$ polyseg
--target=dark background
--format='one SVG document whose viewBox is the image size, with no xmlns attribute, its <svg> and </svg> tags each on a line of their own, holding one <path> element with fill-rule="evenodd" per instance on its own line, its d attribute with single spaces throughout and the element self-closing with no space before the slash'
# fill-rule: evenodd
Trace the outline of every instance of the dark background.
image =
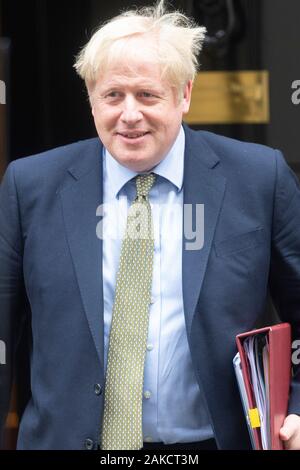
<svg viewBox="0 0 300 470">
<path fill-rule="evenodd" d="M 73 65 L 76 55 L 89 39 L 96 27 L 128 6 L 148 4 L 147 0 L 111 0 L 107 2 L 99 0 L 0 0 L 0 38 L 6 38 L 10 45 L 4 66 L 0 71 L 0 80 L 5 80 L 7 87 L 7 105 L 1 105 L 6 115 L 6 136 L 0 133 L 0 138 L 5 139 L 8 149 L 4 164 L 15 159 L 96 135 L 90 111 L 84 84 L 76 74 Z M 262 125 L 218 125 L 201 127 L 230 137 L 262 143 L 283 150 L 289 163 L 300 177 L 299 133 L 300 129 L 300 107 L 292 104 L 292 82 L 300 79 L 300 0 L 172 0 L 169 4 L 179 7 L 208 28 L 208 37 L 201 59 L 202 70 L 268 70 L 270 74 L 270 123 Z M 26 402 L 28 386 L 28 363 L 21 343 L 17 384 L 17 391 L 12 409 L 20 415 Z M 7 429 L 6 448 L 14 448 L 17 430 L 13 425 L 11 432 Z M 266 315 L 274 315 L 271 305 Z"/>
<path fill-rule="evenodd" d="M 9 160 L 17 158 L 95 135 L 84 86 L 72 67 L 76 55 L 98 25 L 127 6 L 148 4 L 147 0 L 112 0 L 105 2 L 98 0 L 0 0 L 0 35 L 9 38 L 11 43 L 9 92 L 7 109 L 10 113 Z M 206 128 L 232 137 L 259 142 L 282 149 L 296 170 L 300 172 L 300 158 L 298 148 L 298 132 L 300 120 L 300 105 L 296 106 L 291 103 L 291 85 L 294 80 L 300 79 L 299 60 L 300 28 L 300 0 L 231 0 L 173 0 L 170 4 L 179 7 L 206 25 L 211 36 L 228 26 L 227 6 L 233 4 L 236 22 L 231 37 L 222 44 L 222 40 L 215 48 L 207 44 L 200 59 L 204 70 L 252 70 L 267 69 L 270 73 L 270 86 L 271 119 L 269 125 L 219 125 Z"/>
</svg>

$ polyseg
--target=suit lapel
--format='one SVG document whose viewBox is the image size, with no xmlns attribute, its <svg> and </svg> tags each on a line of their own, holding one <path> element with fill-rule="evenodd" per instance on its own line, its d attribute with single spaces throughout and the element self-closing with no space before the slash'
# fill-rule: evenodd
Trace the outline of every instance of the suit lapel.
<svg viewBox="0 0 300 470">
<path fill-rule="evenodd" d="M 102 146 L 98 139 L 92 141 L 93 144 L 84 155 L 78 156 L 80 159 L 74 167 L 69 169 L 69 176 L 68 181 L 60 192 L 68 241 L 83 305 L 85 310 L 89 326 L 102 366 L 104 366 L 103 311 L 102 261 L 102 241 L 97 237 L 96 232 L 97 225 L 100 221 L 96 214 L 97 207 L 103 202 L 102 175 Z"/>
<path fill-rule="evenodd" d="M 212 150 L 206 143 L 200 133 L 196 133 L 185 126 L 186 141 L 185 160 L 184 183 L 184 205 L 192 205 L 194 211 L 196 204 L 204 204 L 204 243 L 202 248 L 197 250 L 187 250 L 187 244 L 191 242 L 185 236 L 186 227 L 184 227 L 183 240 L 182 270 L 183 288 L 183 297 L 187 331 L 189 336 L 193 317 L 199 297 L 211 248 L 217 221 L 224 195 L 225 190 L 226 180 L 219 172 L 219 159 Z"/>
<path fill-rule="evenodd" d="M 81 160 L 69 170 L 69 178 L 60 192 L 68 241 L 81 296 L 90 329 L 100 361 L 104 367 L 103 289 L 102 272 L 102 241 L 97 237 L 96 232 L 97 225 L 100 221 L 96 214 L 97 207 L 103 203 L 102 146 L 100 141 L 96 138 L 86 154 L 81 156 Z M 199 297 L 212 244 L 216 223 L 223 199 L 226 181 L 217 169 L 219 160 L 214 153 L 199 134 L 192 131 L 185 126 L 186 142 L 184 180 L 184 204 L 190 204 L 194 209 L 196 204 L 204 204 L 204 244 L 201 250 L 189 250 L 185 247 L 192 242 L 185 235 L 185 227 L 183 233 L 182 275 L 183 281 L 183 296 L 188 336 Z"/>
</svg>

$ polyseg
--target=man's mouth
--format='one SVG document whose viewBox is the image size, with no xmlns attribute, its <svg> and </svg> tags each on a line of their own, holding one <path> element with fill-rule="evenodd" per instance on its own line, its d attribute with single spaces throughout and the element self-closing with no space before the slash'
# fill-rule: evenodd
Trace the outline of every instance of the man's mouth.
<svg viewBox="0 0 300 470">
<path fill-rule="evenodd" d="M 118 132 L 117 135 L 119 135 L 128 139 L 137 139 L 143 137 L 148 134 L 150 133 L 148 132 Z"/>
</svg>

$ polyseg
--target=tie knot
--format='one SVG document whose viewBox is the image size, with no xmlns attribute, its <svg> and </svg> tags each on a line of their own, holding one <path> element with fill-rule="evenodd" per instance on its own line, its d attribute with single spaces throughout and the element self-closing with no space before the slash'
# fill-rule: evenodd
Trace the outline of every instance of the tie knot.
<svg viewBox="0 0 300 470">
<path fill-rule="evenodd" d="M 149 174 L 136 176 L 136 180 L 137 198 L 142 197 L 143 197 L 147 198 L 150 191 L 155 181 L 155 176 L 154 172 Z"/>
</svg>

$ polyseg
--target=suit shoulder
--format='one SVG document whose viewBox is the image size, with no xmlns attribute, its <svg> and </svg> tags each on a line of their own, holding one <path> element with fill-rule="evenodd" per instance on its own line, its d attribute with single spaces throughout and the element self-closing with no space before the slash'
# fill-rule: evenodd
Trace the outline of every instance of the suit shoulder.
<svg viewBox="0 0 300 470">
<path fill-rule="evenodd" d="M 273 161 L 276 149 L 269 147 L 265 145 L 256 143 L 243 141 L 206 131 L 196 131 L 203 140 L 209 145 L 219 158 L 225 157 L 227 158 L 231 156 L 236 159 L 240 159 L 244 160 L 245 158 L 254 159 L 259 158 L 260 162 L 261 162 L 265 159 Z"/>
<path fill-rule="evenodd" d="M 77 161 L 80 156 L 89 154 L 90 153 L 94 153 L 101 144 L 98 138 L 92 138 L 61 146 L 36 154 L 17 159 L 12 163 L 15 167 L 16 171 L 34 171 L 36 168 L 39 172 L 63 169 L 71 166 L 73 161 Z"/>
<path fill-rule="evenodd" d="M 277 177 L 283 175 L 284 178 L 290 175 L 291 171 L 280 151 L 264 145 L 260 144 L 242 141 L 205 131 L 196 131 L 187 129 L 187 138 L 194 157 L 207 163 L 210 167 L 218 165 L 220 172 L 230 181 L 234 181 L 234 184 L 245 185 L 248 181 L 250 185 L 255 181 L 257 187 L 261 186 L 267 188 L 272 188 L 276 182 Z"/>
<path fill-rule="evenodd" d="M 39 197 L 41 189 L 45 192 L 55 192 L 70 178 L 69 171 L 76 167 L 78 175 L 86 173 L 95 167 L 95 164 L 100 163 L 102 144 L 98 138 L 94 138 L 55 148 L 42 153 L 30 156 L 13 161 L 9 166 L 6 173 L 12 175 L 16 186 L 22 197 Z"/>
</svg>

